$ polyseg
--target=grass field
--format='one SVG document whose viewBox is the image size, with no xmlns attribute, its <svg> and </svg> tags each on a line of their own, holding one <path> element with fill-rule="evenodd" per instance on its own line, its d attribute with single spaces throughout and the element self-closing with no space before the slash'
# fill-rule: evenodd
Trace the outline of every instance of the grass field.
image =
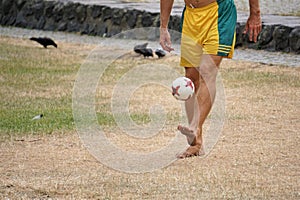
<svg viewBox="0 0 300 200">
<path fill-rule="evenodd" d="M 130 174 L 114 170 L 102 164 L 89 154 L 76 133 L 72 110 L 72 94 L 77 72 L 81 65 L 95 45 L 59 42 L 59 49 L 44 49 L 28 40 L 8 37 L 0 37 L 0 159 L 0 199 L 7 199 L 210 199 L 300 199 L 300 158 L 299 154 L 300 104 L 300 68 L 292 68 L 280 66 L 271 66 L 255 63 L 227 60 L 223 61 L 220 72 L 225 87 L 226 99 L 226 120 L 221 137 L 211 153 L 205 158 L 195 157 L 176 161 L 169 166 L 147 173 Z M 167 97 L 159 101 L 168 108 L 166 128 L 162 130 L 162 135 L 141 142 L 119 134 L 110 107 L 110 92 L 102 92 L 105 88 L 112 89 L 117 79 L 135 63 L 143 64 L 152 63 L 159 64 L 168 63 L 181 73 L 182 69 L 178 67 L 178 56 L 173 55 L 159 60 L 155 58 L 145 59 L 129 54 L 115 61 L 113 66 L 106 71 L 97 90 L 96 105 L 98 123 L 103 126 L 108 135 L 117 145 L 130 150 L 137 148 L 146 151 L 152 151 L 158 146 L 162 146 L 172 137 L 178 121 L 180 110 L 174 99 Z M 147 106 L 156 100 L 147 96 L 129 104 L 133 121 L 142 126 L 150 121 Z M 44 117 L 40 120 L 32 121 L 33 116 L 43 113 Z M 141 90 L 136 91 L 137 96 L 144 96 L 147 86 Z"/>
</svg>

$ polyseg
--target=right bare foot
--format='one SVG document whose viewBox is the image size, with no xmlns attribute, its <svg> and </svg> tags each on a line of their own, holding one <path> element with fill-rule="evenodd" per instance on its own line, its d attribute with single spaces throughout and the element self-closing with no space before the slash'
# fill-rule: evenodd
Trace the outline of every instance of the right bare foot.
<svg viewBox="0 0 300 200">
<path fill-rule="evenodd" d="M 179 125 L 178 124 L 178 129 L 182 134 L 186 136 L 188 144 L 191 145 L 193 144 L 196 137 L 196 135 L 193 130 L 190 129 L 186 127 Z"/>
<path fill-rule="evenodd" d="M 202 147 L 203 146 L 197 145 L 193 146 L 191 146 L 187 148 L 185 152 L 182 153 L 177 155 L 177 158 L 181 159 L 194 156 L 201 156 L 205 155 L 204 151 Z"/>
</svg>

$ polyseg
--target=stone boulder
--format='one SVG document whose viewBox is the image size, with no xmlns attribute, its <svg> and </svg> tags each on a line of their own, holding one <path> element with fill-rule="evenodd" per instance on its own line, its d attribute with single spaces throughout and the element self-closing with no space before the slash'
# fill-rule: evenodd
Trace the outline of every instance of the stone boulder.
<svg viewBox="0 0 300 200">
<path fill-rule="evenodd" d="M 272 26 L 263 26 L 263 27 L 258 39 L 258 44 L 260 49 L 270 49 L 274 48 L 274 45 L 272 44 L 273 36 L 274 27 Z"/>
<path fill-rule="evenodd" d="M 289 41 L 289 36 L 292 29 L 292 28 L 286 26 L 280 25 L 279 26 L 275 26 L 273 34 L 273 38 L 275 43 L 275 50 L 277 51 L 290 52 Z"/>
<path fill-rule="evenodd" d="M 289 42 L 291 49 L 291 51 L 296 52 L 294 53 L 300 54 L 300 27 L 296 27 L 298 28 L 293 29 L 289 35 Z"/>
<path fill-rule="evenodd" d="M 152 29 L 145 31 L 145 29 L 138 30 L 143 32 L 139 35 L 136 31 L 124 33 L 128 30 L 141 28 L 156 27 L 160 26 L 160 13 L 152 13 L 141 10 L 132 9 L 132 10 L 108 7 L 103 5 L 89 5 L 67 1 L 26 0 L 0 0 L 0 24 L 6 26 L 14 26 L 26 28 L 47 30 L 52 31 L 59 31 L 76 32 L 84 34 L 109 37 L 123 32 L 122 37 L 129 38 L 156 40 L 159 36 L 159 31 Z M 247 34 L 243 34 L 245 23 L 236 23 L 236 47 L 259 49 L 263 49 L 273 51 L 292 52 L 300 54 L 300 27 L 291 27 L 280 25 L 263 25 L 263 29 L 258 38 L 258 43 L 250 42 Z M 170 17 L 168 28 L 172 30 L 172 39 L 179 43 L 181 35 L 180 33 L 181 17 L 174 15 Z"/>
</svg>

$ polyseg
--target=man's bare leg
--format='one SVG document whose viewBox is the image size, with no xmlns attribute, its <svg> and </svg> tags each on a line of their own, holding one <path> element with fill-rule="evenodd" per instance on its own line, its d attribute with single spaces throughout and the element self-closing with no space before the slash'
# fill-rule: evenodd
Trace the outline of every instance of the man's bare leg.
<svg viewBox="0 0 300 200">
<path fill-rule="evenodd" d="M 192 144 L 197 134 L 196 133 L 196 132 L 198 128 L 199 118 L 198 118 L 200 111 L 199 113 L 199 108 L 197 98 L 197 94 L 196 94 L 199 87 L 199 83 L 195 80 L 199 80 L 199 76 L 196 77 L 196 75 L 195 75 L 195 79 L 192 79 L 190 74 L 188 73 L 199 73 L 197 69 L 196 68 L 186 69 L 186 77 L 190 77 L 190 78 L 194 83 L 196 89 L 194 90 L 196 91 L 194 95 L 185 102 L 185 108 L 186 110 L 189 127 L 182 126 L 180 125 L 178 126 L 178 130 L 184 135 L 187 137 L 187 141 L 189 145 L 193 145 Z"/>
<path fill-rule="evenodd" d="M 192 156 L 196 156 L 204 154 L 203 147 L 202 131 L 202 127 L 210 111 L 213 104 L 215 98 L 216 88 L 216 77 L 218 69 L 222 59 L 222 57 L 218 56 L 206 55 L 202 55 L 202 62 L 199 68 L 186 68 L 186 77 L 190 78 L 194 82 L 196 94 L 192 98 L 185 102 L 187 115 L 189 125 L 190 126 L 186 127 L 179 125 L 178 129 L 181 133 L 187 137 L 187 141 L 190 146 L 186 151 L 182 153 L 177 156 L 179 158 L 183 158 Z"/>
</svg>

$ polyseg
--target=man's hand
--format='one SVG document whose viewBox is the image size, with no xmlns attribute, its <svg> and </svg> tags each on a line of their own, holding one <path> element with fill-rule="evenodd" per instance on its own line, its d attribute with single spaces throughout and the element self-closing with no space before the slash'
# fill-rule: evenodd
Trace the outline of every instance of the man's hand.
<svg viewBox="0 0 300 200">
<path fill-rule="evenodd" d="M 244 34 L 249 33 L 249 40 L 252 41 L 257 42 L 257 38 L 262 29 L 262 25 L 260 15 L 250 15 L 245 26 L 244 32 L 243 32 Z"/>
<path fill-rule="evenodd" d="M 175 50 L 172 47 L 172 45 L 170 35 L 167 28 L 160 28 L 160 44 L 163 49 L 169 52 Z"/>
<path fill-rule="evenodd" d="M 245 26 L 244 32 L 243 32 L 244 34 L 249 33 L 249 40 L 252 41 L 257 42 L 257 38 L 262 29 L 262 24 L 260 15 L 259 0 L 249 0 L 250 11 L 250 15 Z"/>
</svg>

